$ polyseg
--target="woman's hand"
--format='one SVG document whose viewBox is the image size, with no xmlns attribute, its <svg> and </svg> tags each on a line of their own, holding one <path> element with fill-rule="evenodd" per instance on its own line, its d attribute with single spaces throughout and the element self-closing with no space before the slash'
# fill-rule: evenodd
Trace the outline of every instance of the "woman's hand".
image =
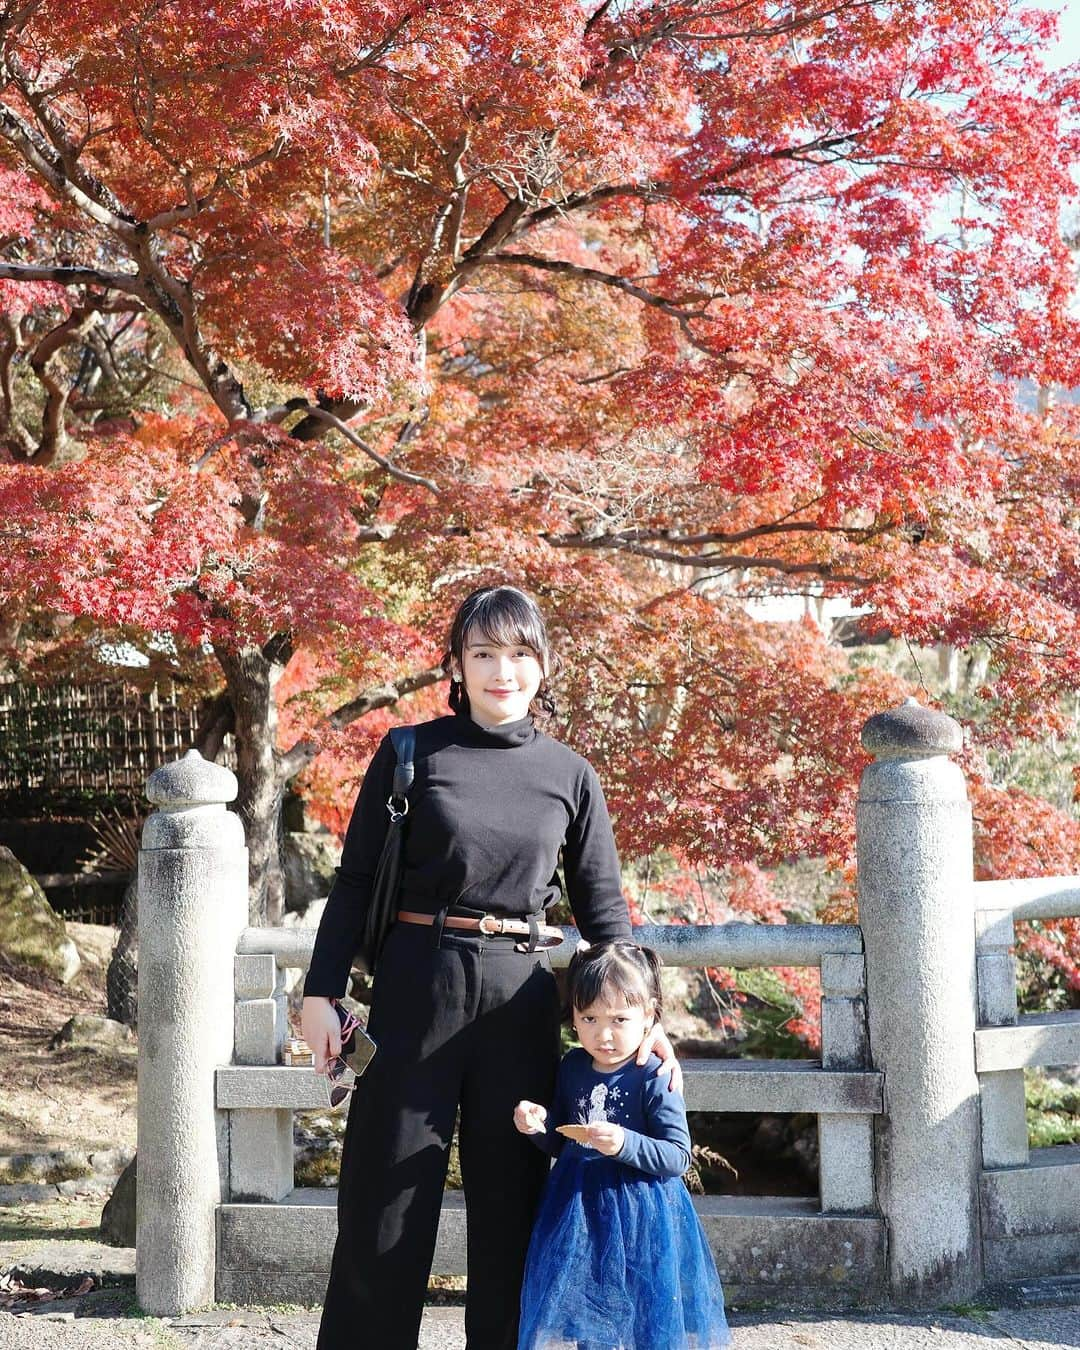
<svg viewBox="0 0 1080 1350">
<path fill-rule="evenodd" d="M 542 1106 L 522 1099 L 514 1110 L 514 1123 L 519 1132 L 528 1135 L 546 1133 L 547 1110 Z"/>
<path fill-rule="evenodd" d="M 301 1018 L 301 1034 L 313 1053 L 315 1073 L 324 1075 L 329 1061 L 339 1055 L 341 1050 L 341 1025 L 337 1014 L 328 998 L 319 996 L 308 996 L 303 999 Z"/>
<path fill-rule="evenodd" d="M 644 1065 L 647 1061 L 650 1053 L 656 1054 L 662 1062 L 656 1071 L 658 1075 L 664 1073 L 670 1073 L 668 1090 L 682 1093 L 683 1083 L 683 1074 L 670 1041 L 660 1023 L 658 1021 L 645 1037 L 636 1057 L 637 1065 Z"/>
<path fill-rule="evenodd" d="M 609 1123 L 596 1123 L 588 1125 L 589 1146 L 602 1154 L 609 1156 L 617 1155 L 621 1151 L 625 1138 L 623 1127 L 617 1124 Z"/>
</svg>

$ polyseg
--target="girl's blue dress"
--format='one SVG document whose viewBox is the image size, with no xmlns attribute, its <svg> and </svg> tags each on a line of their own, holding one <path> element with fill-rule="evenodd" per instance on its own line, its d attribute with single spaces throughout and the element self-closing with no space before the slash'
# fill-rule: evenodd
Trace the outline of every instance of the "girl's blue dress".
<svg viewBox="0 0 1080 1350">
<path fill-rule="evenodd" d="M 527 1256 L 522 1295 L 518 1350 L 715 1350 L 730 1343 L 720 1282 L 708 1243 L 681 1177 L 690 1162 L 690 1143 L 682 1097 L 667 1090 L 667 1076 L 656 1077 L 657 1057 L 640 1067 L 632 1062 L 608 1074 L 594 1070 L 589 1054 L 578 1048 L 563 1058 L 545 1135 L 531 1136 L 540 1146 L 558 1157 L 546 1183 Z M 621 1124 L 627 1136 L 619 1155 L 611 1158 L 556 1134 L 555 1126 L 606 1121 Z"/>
</svg>

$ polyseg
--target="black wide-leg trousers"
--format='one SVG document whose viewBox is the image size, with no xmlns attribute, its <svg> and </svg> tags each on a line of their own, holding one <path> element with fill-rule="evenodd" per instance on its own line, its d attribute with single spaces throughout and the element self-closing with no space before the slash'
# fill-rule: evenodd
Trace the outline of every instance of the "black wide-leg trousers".
<svg viewBox="0 0 1080 1350">
<path fill-rule="evenodd" d="M 433 1255 L 455 1116 L 460 1106 L 460 1154 L 467 1215 L 467 1266 L 466 1329 L 468 1350 L 515 1350 L 524 1259 L 549 1159 L 513 1126 L 513 1111 L 519 1099 L 550 1103 L 558 1055 L 558 997 L 546 952 L 520 953 L 509 940 L 399 923 L 392 930 L 377 967 L 369 1029 L 379 1048 L 352 1096 L 342 1155 L 338 1202 L 338 1233 L 317 1345 L 319 1350 L 415 1350 Z"/>
</svg>

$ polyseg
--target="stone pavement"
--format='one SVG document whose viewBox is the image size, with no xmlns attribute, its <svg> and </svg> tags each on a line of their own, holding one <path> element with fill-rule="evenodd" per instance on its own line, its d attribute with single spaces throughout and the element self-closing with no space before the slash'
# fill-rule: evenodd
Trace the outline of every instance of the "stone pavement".
<svg viewBox="0 0 1080 1350">
<path fill-rule="evenodd" d="M 0 1312 L 0 1350 L 215 1350 L 315 1350 L 319 1309 L 221 1307 L 175 1319 L 147 1318 L 134 1303 L 134 1253 L 93 1244 L 64 1241 L 0 1243 L 0 1273 L 11 1272 L 23 1283 L 63 1290 L 89 1274 L 99 1286 L 77 1298 L 57 1298 Z M 1004 1290 L 995 1302 L 922 1314 L 890 1313 L 868 1314 L 778 1312 L 736 1308 L 731 1312 L 732 1350 L 1052 1350 L 1080 1346 L 1080 1280 L 1068 1278 Z M 465 1350 L 463 1310 L 460 1306 L 429 1306 L 426 1310 L 418 1350 Z"/>
<path fill-rule="evenodd" d="M 0 1312 L 0 1347 L 4 1350 L 206 1350 L 315 1349 L 319 1310 L 218 1309 L 182 1318 L 159 1320 L 133 1314 L 130 1290 L 101 1290 L 67 1302 L 57 1301 L 22 1315 Z M 893 1314 L 854 1315 L 732 1312 L 733 1350 L 1007 1350 L 1053 1350 L 1057 1347 L 1080 1347 L 1080 1305 L 1065 1306 L 958 1310 L 925 1315 Z M 418 1350 L 466 1350 L 461 1307 L 429 1307 L 426 1311 Z"/>
</svg>

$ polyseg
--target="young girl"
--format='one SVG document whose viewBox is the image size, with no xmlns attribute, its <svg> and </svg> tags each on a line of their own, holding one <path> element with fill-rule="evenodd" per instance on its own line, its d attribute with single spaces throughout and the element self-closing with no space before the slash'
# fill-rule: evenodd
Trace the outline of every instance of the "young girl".
<svg viewBox="0 0 1080 1350">
<path fill-rule="evenodd" d="M 516 1128 L 558 1159 L 547 1181 L 528 1252 L 522 1294 L 518 1350 L 715 1350 L 730 1343 L 720 1282 L 707 1240 L 681 1178 L 690 1163 L 690 1141 L 682 1098 L 655 1077 L 656 1059 L 639 1067 L 635 1055 L 661 1012 L 659 961 L 654 952 L 622 939 L 577 952 L 569 968 L 569 991 L 575 1029 L 582 1046 L 562 1058 L 551 1110 L 530 1101 L 520 1101 L 514 1115 Z"/>
</svg>

